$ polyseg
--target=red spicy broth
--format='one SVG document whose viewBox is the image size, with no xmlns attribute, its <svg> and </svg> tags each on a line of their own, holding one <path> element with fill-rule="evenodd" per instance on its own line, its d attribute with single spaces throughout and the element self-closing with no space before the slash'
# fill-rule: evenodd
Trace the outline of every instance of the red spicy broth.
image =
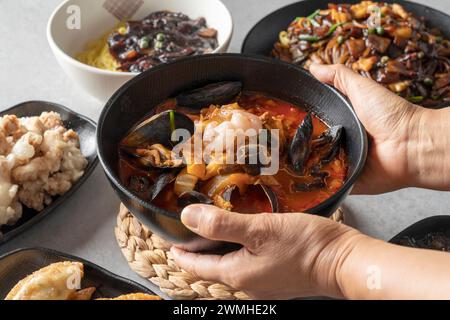
<svg viewBox="0 0 450 320">
<path fill-rule="evenodd" d="M 321 171 L 328 175 L 324 179 L 325 187 L 310 191 L 294 191 L 292 186 L 296 183 L 311 183 L 315 179 L 310 175 L 299 176 L 291 169 L 288 157 L 285 150 L 280 156 L 280 167 L 278 173 L 269 178 L 276 183 L 270 186 L 279 200 L 279 212 L 304 212 L 321 203 L 337 192 L 344 184 L 348 172 L 347 157 L 342 147 L 337 155 L 331 162 L 321 166 Z M 307 115 L 306 111 L 296 105 L 258 93 L 244 91 L 237 100 L 239 107 L 250 113 L 261 117 L 265 114 L 270 117 L 277 117 L 282 120 L 288 144 L 292 140 L 299 125 Z M 151 185 L 158 175 L 158 171 L 143 167 L 132 158 L 121 153 L 119 165 L 120 176 L 123 183 L 144 200 L 148 200 L 147 184 Z M 235 191 L 231 197 L 232 210 L 237 212 L 248 213 L 271 212 L 270 203 L 259 188 L 249 185 L 244 192 Z M 153 202 L 157 206 L 173 212 L 181 212 L 182 208 L 178 207 L 177 202 L 178 197 L 174 192 L 173 182 L 165 188 Z M 193 120 L 199 120 L 201 116 L 194 113 L 189 113 L 187 109 L 176 107 L 173 99 L 165 102 L 157 108 L 158 112 L 169 109 L 173 109 L 189 115 Z M 317 117 L 312 114 L 313 126 L 313 139 L 317 138 L 329 128 L 326 124 Z M 149 180 L 149 183 L 144 183 L 138 188 L 134 188 L 132 184 L 136 185 L 136 177 L 143 177 Z M 307 168 L 310 168 L 319 160 L 312 155 L 307 162 Z M 204 190 L 204 186 L 209 181 L 199 181 L 197 187 L 199 191 Z"/>
</svg>

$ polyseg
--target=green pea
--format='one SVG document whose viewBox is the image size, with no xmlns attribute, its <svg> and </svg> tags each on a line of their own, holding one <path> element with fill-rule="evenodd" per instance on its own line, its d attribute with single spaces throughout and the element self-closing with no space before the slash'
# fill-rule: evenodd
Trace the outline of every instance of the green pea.
<svg viewBox="0 0 450 320">
<path fill-rule="evenodd" d="M 156 40 L 160 42 L 164 41 L 165 37 L 166 36 L 162 33 L 158 33 L 156 37 Z"/>
<path fill-rule="evenodd" d="M 345 38 L 341 35 L 339 35 L 337 39 L 337 41 L 339 44 L 343 44 L 345 40 Z"/>
<path fill-rule="evenodd" d="M 422 51 L 420 51 L 417 56 L 419 59 L 423 59 L 425 57 L 425 53 Z"/>
<path fill-rule="evenodd" d="M 426 77 L 423 81 L 424 84 L 428 86 L 432 86 L 434 83 L 433 79 L 430 77 Z"/>
<path fill-rule="evenodd" d="M 149 47 L 149 45 L 150 39 L 146 36 L 142 37 L 139 41 L 139 46 L 141 49 L 145 49 Z"/>
<path fill-rule="evenodd" d="M 383 56 L 380 61 L 382 64 L 387 64 L 387 62 L 391 59 L 387 56 Z"/>
</svg>

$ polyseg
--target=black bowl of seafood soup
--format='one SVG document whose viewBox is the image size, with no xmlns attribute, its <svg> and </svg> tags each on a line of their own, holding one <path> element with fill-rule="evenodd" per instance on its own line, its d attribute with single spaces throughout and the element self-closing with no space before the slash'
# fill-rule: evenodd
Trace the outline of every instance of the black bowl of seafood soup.
<svg viewBox="0 0 450 320">
<path fill-rule="evenodd" d="M 247 214 L 266 212 L 304 212 L 330 217 L 350 192 L 365 163 L 367 152 L 367 139 L 365 131 L 348 101 L 334 89 L 319 82 L 304 70 L 291 64 L 262 57 L 234 54 L 216 54 L 189 58 L 151 69 L 128 82 L 111 97 L 100 116 L 97 133 L 99 158 L 110 182 L 124 204 L 140 221 L 162 237 L 191 251 L 200 251 L 217 247 L 219 243 L 204 239 L 188 230 L 181 222 L 180 213 L 184 206 L 194 203 L 204 203 Z M 223 128 L 246 129 L 257 134 L 256 141 L 246 137 L 240 146 L 237 136 L 233 136 L 234 145 L 230 148 L 217 144 L 224 134 Z M 198 133 L 201 138 L 201 158 L 194 161 L 188 149 L 174 151 L 177 146 L 193 145 Z M 175 129 L 185 129 L 195 137 L 178 144 L 171 140 Z M 256 162 L 251 162 L 251 154 L 270 156 L 266 162 L 257 157 Z M 232 154 L 230 163 L 224 160 L 227 150 Z M 239 155 L 243 155 L 244 162 L 235 162 Z M 266 130 L 268 139 L 264 140 L 260 134 Z M 214 151 L 207 154 L 208 147 Z M 176 158 L 175 153 L 183 157 Z"/>
</svg>

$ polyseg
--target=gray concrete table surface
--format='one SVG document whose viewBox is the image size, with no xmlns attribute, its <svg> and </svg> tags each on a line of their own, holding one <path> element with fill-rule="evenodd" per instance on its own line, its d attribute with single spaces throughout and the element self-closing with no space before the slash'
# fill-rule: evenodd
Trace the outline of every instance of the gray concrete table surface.
<svg viewBox="0 0 450 320">
<path fill-rule="evenodd" d="M 0 111 L 26 100 L 46 100 L 62 104 L 87 116 L 96 121 L 103 106 L 77 87 L 62 71 L 52 54 L 46 40 L 46 22 L 61 0 L 0 0 L 0 32 L 3 36 L 2 45 L 0 49 Z M 0 255 L 22 247 L 38 246 L 51 248 L 87 259 L 115 273 L 149 286 L 149 282 L 140 278 L 130 270 L 115 241 L 114 230 L 119 201 L 106 179 L 100 164 L 87 181 L 70 199 L 42 221 L 11 241 L 0 246 Z M 448 193 L 416 189 L 407 189 L 380 196 L 350 196 L 345 202 L 344 207 L 348 224 L 371 236 L 387 240 L 409 225 L 427 216 L 450 214 L 450 197 Z M 233 16 L 236 27 L 229 52 L 239 52 L 243 39 L 252 26 L 263 17 L 276 9 L 296 1 L 290 0 L 223 0 Z M 450 2 L 442 0 L 417 1 L 450 14 Z"/>
</svg>

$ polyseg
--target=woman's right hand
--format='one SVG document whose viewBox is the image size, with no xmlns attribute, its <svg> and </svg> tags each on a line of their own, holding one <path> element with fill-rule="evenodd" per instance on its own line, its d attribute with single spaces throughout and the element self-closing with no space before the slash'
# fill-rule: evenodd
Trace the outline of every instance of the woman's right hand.
<svg viewBox="0 0 450 320">
<path fill-rule="evenodd" d="M 361 76 L 342 65 L 334 65 L 328 66 L 315 64 L 310 67 L 311 73 L 322 82 L 332 85 L 349 98 L 360 120 L 368 132 L 370 146 L 368 159 L 364 171 L 354 189 L 355 194 L 378 194 L 388 192 L 407 187 L 421 187 L 433 189 L 448 190 L 450 186 L 449 160 L 450 152 L 446 152 L 450 144 L 450 135 L 445 129 L 450 122 L 450 115 L 448 110 L 437 111 L 425 109 L 415 105 L 402 98 L 370 79 Z"/>
</svg>

